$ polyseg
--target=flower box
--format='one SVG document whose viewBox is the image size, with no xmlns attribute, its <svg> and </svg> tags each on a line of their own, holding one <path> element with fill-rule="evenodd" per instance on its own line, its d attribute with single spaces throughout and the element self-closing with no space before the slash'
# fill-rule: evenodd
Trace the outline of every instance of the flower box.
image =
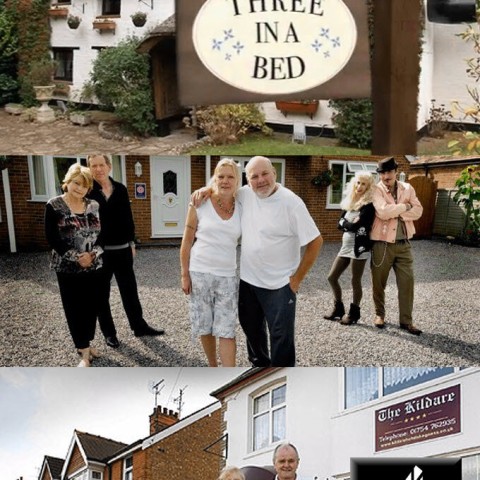
<svg viewBox="0 0 480 480">
<path fill-rule="evenodd" d="M 104 31 L 111 31 L 115 32 L 116 26 L 116 22 L 112 20 L 94 20 L 93 23 L 93 28 L 97 30 L 101 33 Z"/>
<path fill-rule="evenodd" d="M 313 100 L 309 101 L 275 101 L 276 108 L 282 112 L 285 117 L 286 117 L 288 113 L 292 113 L 307 114 L 312 120 L 314 115 L 318 109 L 319 101 L 317 100 Z"/>
<path fill-rule="evenodd" d="M 53 7 L 49 9 L 49 16 L 55 18 L 65 18 L 67 17 L 69 12 L 68 8 L 62 7 Z"/>
</svg>

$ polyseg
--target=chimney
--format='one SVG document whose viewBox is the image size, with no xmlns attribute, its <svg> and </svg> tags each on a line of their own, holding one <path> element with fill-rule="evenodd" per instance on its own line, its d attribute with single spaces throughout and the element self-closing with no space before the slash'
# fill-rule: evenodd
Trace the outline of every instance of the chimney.
<svg viewBox="0 0 480 480">
<path fill-rule="evenodd" d="M 157 406 L 149 417 L 150 423 L 150 435 L 155 434 L 173 425 L 179 421 L 178 413 L 163 407 Z"/>
</svg>

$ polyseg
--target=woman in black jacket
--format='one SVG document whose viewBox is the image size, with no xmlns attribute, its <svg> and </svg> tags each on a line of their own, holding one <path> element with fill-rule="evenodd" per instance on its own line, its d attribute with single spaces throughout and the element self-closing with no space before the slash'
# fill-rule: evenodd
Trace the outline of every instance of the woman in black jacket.
<svg viewBox="0 0 480 480">
<path fill-rule="evenodd" d="M 342 246 L 329 272 L 328 279 L 334 295 L 335 302 L 333 311 L 323 318 L 330 320 L 339 320 L 344 325 L 349 325 L 357 322 L 360 317 L 360 304 L 362 296 L 362 288 L 361 281 L 367 260 L 371 249 L 370 232 L 375 215 L 375 211 L 372 201 L 375 179 L 372 174 L 365 172 L 359 172 L 349 182 L 346 189 L 346 195 L 340 204 L 343 211 L 338 223 L 338 228 L 344 232 L 342 239 Z M 345 309 L 342 299 L 342 291 L 339 281 L 340 277 L 351 263 L 353 297 L 348 314 L 345 316 Z"/>
</svg>

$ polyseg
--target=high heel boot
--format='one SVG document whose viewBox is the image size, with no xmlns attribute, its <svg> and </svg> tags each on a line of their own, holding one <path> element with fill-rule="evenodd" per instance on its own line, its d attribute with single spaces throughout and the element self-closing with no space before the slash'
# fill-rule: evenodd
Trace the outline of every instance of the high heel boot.
<svg viewBox="0 0 480 480">
<path fill-rule="evenodd" d="M 79 362 L 78 367 L 90 367 L 90 357 L 91 359 L 90 352 L 90 348 L 89 347 L 82 349 L 78 349 L 77 351 L 81 359 L 80 364 Z"/>
<path fill-rule="evenodd" d="M 345 314 L 345 310 L 343 302 L 339 301 L 335 301 L 334 308 L 332 312 L 328 315 L 324 315 L 323 319 L 332 320 L 341 319 L 344 314 Z"/>
<path fill-rule="evenodd" d="M 340 322 L 343 325 L 350 325 L 356 323 L 357 323 L 360 318 L 360 307 L 352 303 L 351 302 L 349 312 L 348 314 L 343 316 Z"/>
</svg>

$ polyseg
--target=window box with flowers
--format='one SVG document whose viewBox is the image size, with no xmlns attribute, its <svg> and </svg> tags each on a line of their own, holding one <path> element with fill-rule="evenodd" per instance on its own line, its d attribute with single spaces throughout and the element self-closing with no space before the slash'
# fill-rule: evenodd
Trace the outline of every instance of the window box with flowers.
<svg viewBox="0 0 480 480">
<path fill-rule="evenodd" d="M 107 31 L 115 32 L 116 27 L 116 23 L 114 20 L 106 18 L 98 18 L 93 21 L 93 28 L 97 30 L 101 33 L 105 31 L 109 32 Z"/>
<path fill-rule="evenodd" d="M 142 27 L 145 25 L 147 18 L 147 14 L 144 12 L 139 11 L 132 14 L 131 17 L 133 24 L 137 27 Z"/>
<path fill-rule="evenodd" d="M 275 101 L 276 108 L 282 112 L 285 117 L 287 116 L 287 113 L 304 113 L 308 115 L 312 119 L 314 114 L 317 112 L 319 104 L 319 100 L 302 100 L 298 101 Z"/>
<path fill-rule="evenodd" d="M 53 19 L 61 18 L 65 18 L 67 17 L 69 12 L 68 8 L 64 7 L 56 6 L 51 6 L 49 10 L 49 16 L 55 18 Z"/>
</svg>

